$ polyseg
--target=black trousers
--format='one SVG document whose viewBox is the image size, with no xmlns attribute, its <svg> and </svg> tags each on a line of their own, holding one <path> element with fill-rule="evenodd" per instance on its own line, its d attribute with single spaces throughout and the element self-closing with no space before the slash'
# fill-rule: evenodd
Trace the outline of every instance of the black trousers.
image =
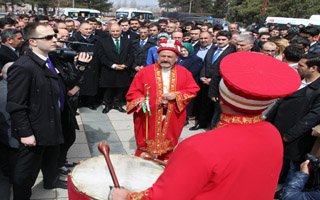
<svg viewBox="0 0 320 200">
<path fill-rule="evenodd" d="M 61 117 L 62 130 L 64 138 L 64 143 L 60 145 L 60 152 L 58 162 L 58 167 L 62 167 L 67 161 L 67 153 L 70 148 L 74 143 L 76 139 L 76 133 L 75 128 L 76 130 L 74 119 L 73 120 L 74 117 L 71 111 L 67 108 L 62 112 Z"/>
<path fill-rule="evenodd" d="M 30 199 L 32 190 L 31 190 L 41 169 L 43 176 L 43 184 L 47 187 L 51 187 L 55 185 L 58 179 L 58 173 L 57 162 L 59 154 L 59 145 L 49 146 L 44 146 L 26 147 L 21 144 L 18 154 L 16 164 L 14 171 L 13 186 L 14 200 L 25 200 Z"/>
<path fill-rule="evenodd" d="M 121 106 L 121 102 L 124 98 L 126 91 L 127 87 L 112 87 L 114 88 L 107 87 L 109 88 L 105 88 L 104 97 L 104 103 L 105 105 L 110 107 L 115 106 Z"/>
<path fill-rule="evenodd" d="M 3 200 L 9 200 L 11 191 L 10 192 L 10 187 L 13 180 L 13 169 L 15 165 L 16 157 L 17 153 L 17 149 L 12 148 L 2 144 L 0 144 L 0 199 Z"/>
<path fill-rule="evenodd" d="M 201 105 L 198 118 L 198 123 L 203 127 L 207 127 L 210 123 L 213 115 L 214 109 L 214 102 L 208 97 L 208 93 L 209 87 L 208 85 L 201 84 Z"/>
</svg>

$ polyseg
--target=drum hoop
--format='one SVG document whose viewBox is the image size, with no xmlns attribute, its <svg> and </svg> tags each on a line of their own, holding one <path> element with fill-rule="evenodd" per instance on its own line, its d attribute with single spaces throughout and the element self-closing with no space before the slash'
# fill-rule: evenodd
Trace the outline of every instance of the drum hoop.
<svg viewBox="0 0 320 200">
<path fill-rule="evenodd" d="M 98 155 L 100 156 L 91 157 L 80 161 L 76 166 L 69 174 L 70 178 L 72 182 L 72 184 L 75 190 L 81 194 L 83 194 L 92 200 L 100 200 L 102 199 L 98 197 L 93 194 L 89 194 L 85 192 L 81 191 L 80 190 L 77 185 L 79 184 L 77 180 L 72 176 L 74 171 L 83 163 L 94 158 L 104 157 L 102 156 L 104 155 Z M 144 159 L 140 157 L 138 157 L 134 155 L 116 154 L 110 155 L 112 156 L 122 156 L 139 160 L 143 159 L 142 160 L 151 164 L 155 166 L 157 166 L 163 169 L 164 171 L 164 166 L 158 164 L 152 161 Z M 105 159 L 103 158 L 102 158 L 103 160 Z"/>
</svg>

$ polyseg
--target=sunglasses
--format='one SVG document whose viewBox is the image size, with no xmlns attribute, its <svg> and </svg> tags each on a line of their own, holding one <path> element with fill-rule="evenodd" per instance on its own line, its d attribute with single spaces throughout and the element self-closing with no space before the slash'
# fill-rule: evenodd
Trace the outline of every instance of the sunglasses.
<svg viewBox="0 0 320 200">
<path fill-rule="evenodd" d="M 57 34 L 52 34 L 54 35 L 47 35 L 43 37 L 39 38 L 29 38 L 32 39 L 39 39 L 52 40 L 54 37 L 57 38 Z"/>
</svg>

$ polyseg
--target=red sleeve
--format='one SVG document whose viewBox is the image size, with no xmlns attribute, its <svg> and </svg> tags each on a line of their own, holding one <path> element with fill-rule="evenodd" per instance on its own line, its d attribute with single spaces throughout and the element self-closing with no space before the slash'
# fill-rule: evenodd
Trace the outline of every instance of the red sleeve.
<svg viewBox="0 0 320 200">
<path fill-rule="evenodd" d="M 181 90 L 178 90 L 175 92 L 176 96 L 176 101 L 178 112 L 180 112 L 185 109 L 185 108 L 190 101 L 191 99 L 196 97 L 198 90 L 199 92 L 199 87 L 194 80 L 191 73 L 189 71 L 185 70 L 185 76 L 181 76 L 181 78 L 185 81 L 177 80 L 182 82 L 177 84 L 183 84 Z"/>
<path fill-rule="evenodd" d="M 133 112 L 138 112 L 141 108 L 141 106 L 137 106 L 138 102 L 144 100 L 145 96 L 145 90 L 143 81 L 142 76 L 143 78 L 143 72 L 138 72 L 134 78 L 126 95 L 127 106 L 127 113 L 129 114 Z"/>
</svg>

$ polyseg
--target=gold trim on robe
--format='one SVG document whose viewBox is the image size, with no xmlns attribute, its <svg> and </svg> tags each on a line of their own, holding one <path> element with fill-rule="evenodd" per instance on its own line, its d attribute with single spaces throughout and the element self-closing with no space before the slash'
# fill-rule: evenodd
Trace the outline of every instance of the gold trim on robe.
<svg viewBox="0 0 320 200">
<path fill-rule="evenodd" d="M 129 115 L 130 113 L 140 109 L 141 108 L 141 104 L 140 106 L 137 106 L 137 105 L 139 101 L 141 102 L 145 99 L 143 98 L 138 98 L 140 99 L 136 99 L 130 102 L 127 102 L 126 106 L 126 110 Z M 134 110 L 132 109 L 137 108 Z"/>
<path fill-rule="evenodd" d="M 181 94 L 181 92 L 175 92 L 176 95 L 176 99 L 177 107 L 180 112 L 184 109 L 185 109 L 185 108 L 191 99 L 195 97 L 196 95 Z"/>
<path fill-rule="evenodd" d="M 264 120 L 262 114 L 249 116 L 245 115 L 234 115 L 222 113 L 220 117 L 220 121 L 218 123 L 217 127 L 221 127 L 225 126 L 229 124 L 254 124 L 260 122 Z"/>
<path fill-rule="evenodd" d="M 128 200 L 140 200 L 144 197 L 148 197 L 149 195 L 149 191 L 147 188 L 147 190 L 140 192 L 133 192 L 128 195 Z"/>
</svg>

